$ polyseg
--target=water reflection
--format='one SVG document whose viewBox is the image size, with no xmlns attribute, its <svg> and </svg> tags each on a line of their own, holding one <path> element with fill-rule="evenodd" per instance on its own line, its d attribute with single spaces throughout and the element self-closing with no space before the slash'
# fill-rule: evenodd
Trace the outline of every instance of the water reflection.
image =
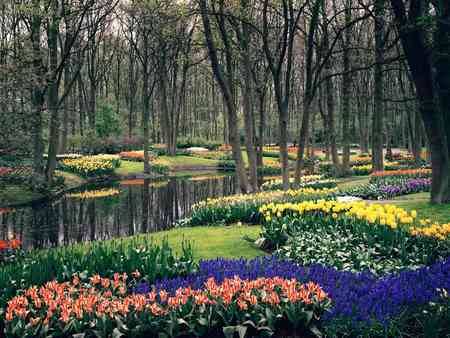
<svg viewBox="0 0 450 338">
<path fill-rule="evenodd" d="M 13 210 L 3 210 L 0 214 L 0 239 L 15 237 L 21 239 L 26 248 L 38 248 L 62 245 L 77 242 L 95 240 L 101 240 L 167 229 L 177 220 L 188 214 L 193 204 L 209 197 L 215 197 L 227 195 L 234 193 L 234 180 L 232 176 L 221 176 L 219 177 L 203 177 L 203 179 L 173 179 L 165 181 L 136 180 L 128 181 L 123 181 L 113 187 L 102 187 L 68 195 L 56 201 L 33 205 Z"/>
</svg>

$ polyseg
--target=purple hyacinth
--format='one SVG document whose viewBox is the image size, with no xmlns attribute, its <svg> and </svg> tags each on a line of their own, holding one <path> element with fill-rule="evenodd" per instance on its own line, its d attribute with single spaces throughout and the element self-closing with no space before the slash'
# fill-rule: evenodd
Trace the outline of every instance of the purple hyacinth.
<svg viewBox="0 0 450 338">
<path fill-rule="evenodd" d="M 225 278 L 231 278 L 236 275 L 246 279 L 254 279 L 260 277 L 271 277 L 296 278 L 301 282 L 313 281 L 319 284 L 330 296 L 333 302 L 332 310 L 323 319 L 327 321 L 334 319 L 345 318 L 349 319 L 355 326 L 364 325 L 376 320 L 380 323 L 387 325 L 391 319 L 406 309 L 414 309 L 414 307 L 423 305 L 439 297 L 437 289 L 450 289 L 450 258 L 442 262 L 415 270 L 409 270 L 379 278 L 369 273 L 354 273 L 343 271 L 339 271 L 333 268 L 316 265 L 307 268 L 299 266 L 292 262 L 281 260 L 273 256 L 250 260 L 242 259 L 235 260 L 221 259 L 200 261 L 198 273 L 183 277 L 159 280 L 154 284 L 157 290 L 164 289 L 173 295 L 178 288 L 183 287 L 201 288 L 209 277 L 214 277 L 219 283 Z M 138 293 L 146 293 L 151 289 L 147 284 L 141 284 L 134 291 Z"/>
<path fill-rule="evenodd" d="M 411 179 L 403 180 L 380 187 L 380 192 L 387 197 L 391 197 L 417 192 L 428 191 L 431 185 L 431 178 L 412 178 Z"/>
</svg>

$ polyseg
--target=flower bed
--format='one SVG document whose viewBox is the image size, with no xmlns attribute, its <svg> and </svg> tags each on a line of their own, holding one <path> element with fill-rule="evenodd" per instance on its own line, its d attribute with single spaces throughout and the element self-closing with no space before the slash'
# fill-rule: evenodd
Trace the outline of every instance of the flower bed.
<svg viewBox="0 0 450 338">
<path fill-rule="evenodd" d="M 385 182 L 389 182 L 389 179 L 408 178 L 430 178 L 432 174 L 432 169 L 422 168 L 420 169 L 407 169 L 388 171 L 378 171 L 371 174 L 370 183 L 374 183 L 382 181 Z"/>
<path fill-rule="evenodd" d="M 311 188 L 315 189 L 332 188 L 336 188 L 336 181 L 331 179 L 325 179 L 323 175 L 305 175 L 300 178 L 300 184 L 299 188 Z M 273 179 L 262 184 L 261 189 L 266 191 L 271 190 L 278 190 L 282 189 L 282 179 Z M 290 178 L 289 182 L 291 185 L 294 184 L 294 178 Z"/>
<path fill-rule="evenodd" d="M 431 178 L 408 178 L 392 176 L 388 176 L 390 179 L 378 179 L 373 183 L 349 188 L 341 191 L 340 195 L 347 196 L 353 196 L 371 200 L 390 199 L 394 197 L 413 193 L 426 192 L 431 190 Z"/>
<path fill-rule="evenodd" d="M 179 225 L 194 226 L 222 223 L 223 224 L 229 224 L 237 222 L 256 223 L 261 220 L 258 210 L 261 205 L 272 202 L 288 202 L 286 201 L 297 202 L 307 200 L 312 200 L 322 198 L 333 198 L 338 189 L 319 189 L 305 188 L 296 190 L 263 192 L 254 194 L 239 195 L 235 195 L 214 199 L 199 202 L 192 207 L 192 212 L 189 218 L 179 222 Z"/>
<path fill-rule="evenodd" d="M 123 160 L 135 161 L 142 162 L 144 161 L 144 151 L 129 151 L 127 152 L 123 152 L 119 153 L 120 158 Z M 149 152 L 149 160 L 152 161 L 158 157 L 153 152 Z"/>
<path fill-rule="evenodd" d="M 50 282 L 39 288 L 33 287 L 9 301 L 6 311 L 6 333 L 12 337 L 47 337 L 50 331 L 55 336 L 64 336 L 78 334 L 85 336 L 116 336 L 126 335 L 130 336 L 171 337 L 185 335 L 211 337 L 222 331 L 226 337 L 233 337 L 236 332 L 242 337 L 246 335 L 271 335 L 280 327 L 288 327 L 290 332 L 307 332 L 318 320 L 330 305 L 330 300 L 320 286 L 314 283 L 300 284 L 296 279 L 272 278 L 261 278 L 254 280 L 243 280 L 238 277 L 231 279 L 225 279 L 218 285 L 213 278 L 209 278 L 201 288 L 195 290 L 189 287 L 177 289 L 175 295 L 170 295 L 164 290 L 154 291 L 144 294 L 127 294 L 127 275 L 116 273 L 113 279 L 102 278 L 97 275 L 91 277 L 89 283 L 82 283 L 76 276 L 71 283 Z M 140 274 L 135 272 L 136 277 Z"/>
<path fill-rule="evenodd" d="M 78 159 L 66 159 L 61 161 L 60 164 L 61 169 L 72 172 L 84 177 L 89 177 L 98 176 L 109 175 L 113 173 L 114 169 L 120 166 L 120 157 L 116 155 L 97 155 L 93 156 L 88 156 L 82 157 Z"/>
<path fill-rule="evenodd" d="M 193 259 L 193 252 L 190 243 L 183 242 L 182 251 L 178 257 L 173 251 L 165 238 L 160 245 L 145 237 L 136 237 L 131 239 L 96 242 L 28 253 L 8 264 L 0 265 L 0 323 L 3 317 L 1 310 L 5 305 L 7 300 L 15 295 L 18 289 L 26 289 L 34 285 L 41 285 L 54 279 L 60 282 L 71 280 L 73 275 L 77 275 L 81 280 L 85 280 L 88 275 L 100 274 L 106 277 L 112 278 L 115 272 L 120 271 L 130 275 L 136 270 L 141 271 L 141 279 L 152 283 L 158 278 L 169 278 L 189 274 L 195 271 L 197 266 Z"/>
<path fill-rule="evenodd" d="M 361 202 L 342 203 L 334 201 L 319 200 L 299 203 L 270 204 L 260 207 L 260 213 L 264 214 L 262 236 L 267 246 L 277 249 L 277 253 L 283 257 L 293 260 L 303 265 L 324 264 L 343 270 L 360 271 L 370 270 L 374 273 L 382 274 L 431 264 L 450 255 L 450 242 L 446 236 L 450 227 L 446 224 L 442 225 L 436 224 L 429 232 L 431 236 L 423 236 L 419 228 L 421 224 L 416 211 L 408 212 L 395 206 L 387 204 L 380 205 Z"/>
<path fill-rule="evenodd" d="M 332 309 L 326 313 L 320 326 L 326 336 L 364 336 L 369 337 L 388 336 L 402 337 L 401 333 L 415 318 L 430 301 L 436 302 L 441 299 L 439 289 L 450 289 L 450 259 L 425 267 L 415 270 L 409 270 L 396 274 L 388 275 L 381 278 L 369 273 L 353 273 L 345 271 L 338 271 L 334 268 L 320 265 L 313 265 L 307 268 L 299 266 L 293 262 L 282 260 L 274 256 L 247 260 L 243 259 L 235 260 L 221 259 L 204 261 L 200 261 L 198 273 L 183 277 L 172 279 L 165 279 L 156 283 L 157 290 L 163 289 L 173 295 L 178 288 L 188 287 L 197 288 L 201 287 L 211 276 L 219 283 L 226 278 L 232 278 L 236 275 L 243 279 L 256 279 L 262 277 L 296 278 L 300 282 L 306 283 L 312 281 L 320 285 L 332 300 Z M 134 291 L 145 293 L 149 291 L 148 285 L 142 284 Z M 409 336 L 423 336 L 416 332 L 412 332 Z M 444 326 L 445 322 L 438 324 Z"/>
<path fill-rule="evenodd" d="M 353 165 L 351 168 L 354 175 L 359 175 L 357 176 L 363 175 L 367 175 L 371 174 L 373 170 L 372 168 L 372 164 L 367 164 L 363 165 Z M 398 169 L 403 166 L 396 162 L 385 162 L 384 165 L 385 170 L 389 171 L 394 170 L 398 170 Z"/>
</svg>

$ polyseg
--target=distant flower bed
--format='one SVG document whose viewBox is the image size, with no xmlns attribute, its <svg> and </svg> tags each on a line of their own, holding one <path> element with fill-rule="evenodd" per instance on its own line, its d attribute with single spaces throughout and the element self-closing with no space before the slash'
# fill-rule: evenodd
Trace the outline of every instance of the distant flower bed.
<svg viewBox="0 0 450 338">
<path fill-rule="evenodd" d="M 388 171 L 377 171 L 371 174 L 371 183 L 382 180 L 386 181 L 386 179 L 393 178 L 424 178 L 431 177 L 432 169 L 423 168 L 419 169 L 404 169 Z"/>
<path fill-rule="evenodd" d="M 105 188 L 107 189 L 91 190 L 81 192 L 71 193 L 67 194 L 66 196 L 70 198 L 85 199 L 102 198 L 114 196 L 120 194 L 120 190 L 113 188 Z"/>
<path fill-rule="evenodd" d="M 348 188 L 340 192 L 340 195 L 360 197 L 360 198 L 373 200 L 388 199 L 398 196 L 414 193 L 425 192 L 430 191 L 431 187 L 431 178 L 410 178 L 394 176 L 386 176 L 386 179 L 378 179 L 374 180 L 369 184 Z"/>
<path fill-rule="evenodd" d="M 331 179 L 327 179 L 322 175 L 305 175 L 300 178 L 300 184 L 298 188 L 310 188 L 317 189 L 328 188 L 332 188 L 336 187 L 336 181 Z M 282 179 L 273 179 L 262 184 L 262 190 L 277 190 L 282 189 L 283 184 L 282 183 Z M 290 178 L 289 183 L 292 185 L 294 182 L 294 178 Z"/>
<path fill-rule="evenodd" d="M 10 240 L 0 240 L 0 266 L 5 263 L 9 263 L 15 260 L 17 257 L 19 253 L 20 249 L 22 245 L 21 241 L 17 239 L 14 239 Z"/>
<path fill-rule="evenodd" d="M 228 196 L 199 202 L 193 206 L 191 216 L 179 224 L 193 226 L 212 224 L 229 224 L 240 221 L 250 223 L 257 223 L 261 216 L 258 211 L 259 207 L 264 204 L 274 202 L 295 202 L 325 198 L 333 198 L 338 189 L 321 189 L 306 188 L 302 189 L 283 191 L 278 190 L 253 194 L 239 195 Z"/>
<path fill-rule="evenodd" d="M 70 154 L 60 154 L 56 155 L 56 159 L 58 160 L 71 159 L 78 159 L 82 157 L 83 157 L 83 155 L 76 153 L 72 153 Z M 44 158 L 47 158 L 48 156 L 48 154 L 44 154 Z"/>
<path fill-rule="evenodd" d="M 373 164 L 367 164 L 365 165 L 353 165 L 351 168 L 354 175 L 367 175 L 371 174 L 373 170 L 372 165 Z M 385 162 L 384 165 L 385 170 L 396 170 L 403 166 L 397 162 Z"/>
<path fill-rule="evenodd" d="M 86 336 L 98 336 L 98 331 L 104 336 L 167 336 L 191 335 L 209 337 L 220 332 L 227 337 L 233 337 L 235 332 L 244 335 L 264 334 L 271 335 L 280 327 L 288 327 L 290 332 L 306 332 L 317 323 L 321 316 L 330 306 L 330 299 L 320 286 L 314 283 L 300 284 L 296 279 L 272 278 L 260 278 L 253 280 L 244 280 L 238 277 L 223 280 L 219 285 L 213 278 L 209 278 L 201 288 L 195 290 L 191 287 L 179 288 L 174 295 L 169 295 L 166 290 L 153 291 L 143 294 L 128 294 L 127 274 L 120 275 L 116 273 L 114 279 L 102 278 L 98 275 L 92 276 L 87 284 L 75 277 L 71 283 L 48 282 L 40 288 L 32 287 L 9 301 L 6 311 L 6 334 L 18 337 L 30 336 L 37 337 L 47 337 L 50 330 L 54 336 L 63 336 L 79 334 Z"/>
<path fill-rule="evenodd" d="M 13 171 L 13 169 L 8 167 L 0 167 L 0 179 L 2 176 L 6 176 L 12 173 Z"/>
<path fill-rule="evenodd" d="M 123 152 L 119 153 L 120 158 L 123 160 L 136 161 L 143 162 L 144 160 L 144 152 L 143 150 L 141 151 L 133 151 Z M 157 155 L 152 152 L 149 152 L 149 161 L 151 161 L 155 159 Z"/>
<path fill-rule="evenodd" d="M 120 157 L 116 155 L 96 155 L 94 156 L 86 156 L 76 159 L 66 159 L 61 161 L 60 164 L 61 169 L 72 172 L 84 177 L 89 177 L 98 176 L 109 175 L 113 173 L 114 169 L 120 166 Z"/>
</svg>

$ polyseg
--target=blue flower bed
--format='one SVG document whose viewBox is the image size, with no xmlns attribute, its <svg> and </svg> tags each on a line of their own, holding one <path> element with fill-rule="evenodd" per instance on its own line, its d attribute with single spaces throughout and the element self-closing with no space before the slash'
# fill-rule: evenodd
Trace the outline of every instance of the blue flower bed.
<svg viewBox="0 0 450 338">
<path fill-rule="evenodd" d="M 254 279 L 260 277 L 273 277 L 296 278 L 300 281 L 313 281 L 319 284 L 330 295 L 333 302 L 333 309 L 324 317 L 324 321 L 347 319 L 353 328 L 381 325 L 387 327 L 392 319 L 407 311 L 413 310 L 439 298 L 438 288 L 450 290 L 450 258 L 442 262 L 416 270 L 403 272 L 378 278 L 370 273 L 352 273 L 321 266 L 301 267 L 292 262 L 284 261 L 273 256 L 249 260 L 243 259 L 235 260 L 221 259 L 201 261 L 198 272 L 189 276 L 160 280 L 155 283 L 156 289 L 164 289 L 174 294 L 177 288 L 190 286 L 194 288 L 200 288 L 209 277 L 214 277 L 219 283 L 225 278 L 231 278 L 237 275 L 242 278 Z M 138 293 L 147 293 L 151 288 L 146 284 L 142 284 L 134 290 Z"/>
</svg>

